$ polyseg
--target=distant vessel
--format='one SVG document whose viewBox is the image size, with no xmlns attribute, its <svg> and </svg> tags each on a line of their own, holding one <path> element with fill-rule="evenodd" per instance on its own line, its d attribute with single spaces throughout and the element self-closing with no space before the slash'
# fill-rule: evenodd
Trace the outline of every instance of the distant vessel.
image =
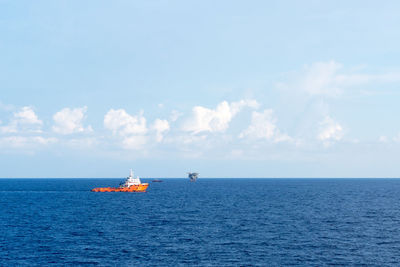
<svg viewBox="0 0 400 267">
<path fill-rule="evenodd" d="M 133 172 L 131 168 L 130 173 L 131 174 L 127 178 L 124 183 L 121 183 L 119 187 L 107 187 L 95 188 L 91 190 L 94 192 L 145 192 L 148 186 L 148 183 L 141 183 L 141 181 L 139 177 L 134 178 Z"/>
<path fill-rule="evenodd" d="M 199 173 L 190 173 L 189 171 L 188 175 L 188 179 L 189 178 L 191 182 L 195 182 L 198 178 Z"/>
<path fill-rule="evenodd" d="M 154 180 L 151 181 L 153 182 L 163 182 L 163 181 L 158 179 L 154 179 Z"/>
</svg>

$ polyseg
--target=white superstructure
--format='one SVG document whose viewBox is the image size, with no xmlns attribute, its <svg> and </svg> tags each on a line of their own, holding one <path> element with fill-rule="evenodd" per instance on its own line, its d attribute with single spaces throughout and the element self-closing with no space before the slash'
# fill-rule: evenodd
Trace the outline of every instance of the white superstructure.
<svg viewBox="0 0 400 267">
<path fill-rule="evenodd" d="M 129 178 L 128 176 L 123 186 L 128 187 L 134 185 L 140 185 L 141 183 L 141 181 L 139 177 L 134 178 L 134 174 L 132 170 L 131 168 L 130 173 Z"/>
</svg>

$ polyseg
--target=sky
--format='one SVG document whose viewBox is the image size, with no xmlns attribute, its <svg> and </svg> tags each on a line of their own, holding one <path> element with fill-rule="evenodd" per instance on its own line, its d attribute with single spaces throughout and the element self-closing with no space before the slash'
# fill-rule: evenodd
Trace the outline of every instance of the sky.
<svg viewBox="0 0 400 267">
<path fill-rule="evenodd" d="M 200 172 L 200 177 L 400 177 L 400 1 L 206 1 L 10 1 L 0 0 L 0 177 L 125 177 L 131 167 L 140 177 L 185 177 L 188 171 Z"/>
</svg>

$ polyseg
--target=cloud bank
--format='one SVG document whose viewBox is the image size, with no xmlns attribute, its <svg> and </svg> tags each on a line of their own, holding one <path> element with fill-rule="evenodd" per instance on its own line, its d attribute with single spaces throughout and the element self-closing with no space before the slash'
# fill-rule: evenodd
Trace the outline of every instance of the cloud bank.
<svg viewBox="0 0 400 267">
<path fill-rule="evenodd" d="M 210 106 L 197 105 L 186 111 L 177 106 L 158 105 L 158 113 L 144 116 L 143 110 L 130 115 L 124 108 L 110 108 L 96 125 L 96 118 L 91 118 L 91 123 L 94 127 L 86 123 L 88 107 L 66 107 L 53 114 L 51 122 L 43 122 L 35 112 L 35 108 L 30 106 L 17 107 L 0 103 L 2 113 L 10 114 L 8 118 L 0 118 L 0 146 L 17 148 L 47 146 L 55 144 L 67 145 L 75 148 L 96 147 L 142 151 L 149 150 L 182 151 L 188 155 L 200 155 L 204 151 L 220 152 L 225 150 L 234 151 L 234 155 L 245 155 L 248 148 L 263 152 L 259 145 L 268 144 L 264 147 L 272 147 L 278 143 L 286 143 L 285 147 L 301 145 L 312 149 L 323 146 L 331 146 L 337 143 L 350 141 L 354 143 L 360 138 L 348 136 L 351 132 L 345 125 L 346 119 L 333 109 L 335 101 L 349 99 L 348 91 L 361 93 L 365 85 L 375 85 L 381 83 L 394 83 L 400 81 L 400 74 L 396 72 L 373 74 L 363 73 L 361 68 L 348 69 L 334 60 L 325 62 L 315 62 L 285 76 L 285 81 L 278 83 L 278 93 L 281 98 L 275 96 L 269 104 L 261 103 L 260 99 L 240 99 L 232 102 L 225 100 Z M 380 133 L 373 138 L 379 144 L 399 142 L 400 138 L 386 133 Z M 285 97 L 290 100 L 278 102 Z M 276 114 L 280 114 L 279 123 Z"/>
</svg>

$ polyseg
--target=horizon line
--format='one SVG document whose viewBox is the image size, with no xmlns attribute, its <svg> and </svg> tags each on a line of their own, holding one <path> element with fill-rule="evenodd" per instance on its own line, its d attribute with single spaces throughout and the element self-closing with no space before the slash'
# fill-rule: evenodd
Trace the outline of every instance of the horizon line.
<svg viewBox="0 0 400 267">
<path fill-rule="evenodd" d="M 400 177 L 202 177 L 197 180 L 208 179 L 400 179 Z M 0 177 L 0 179 L 124 179 L 127 177 Z M 190 178 L 184 177 L 140 177 L 140 179 L 188 179 Z"/>
</svg>

